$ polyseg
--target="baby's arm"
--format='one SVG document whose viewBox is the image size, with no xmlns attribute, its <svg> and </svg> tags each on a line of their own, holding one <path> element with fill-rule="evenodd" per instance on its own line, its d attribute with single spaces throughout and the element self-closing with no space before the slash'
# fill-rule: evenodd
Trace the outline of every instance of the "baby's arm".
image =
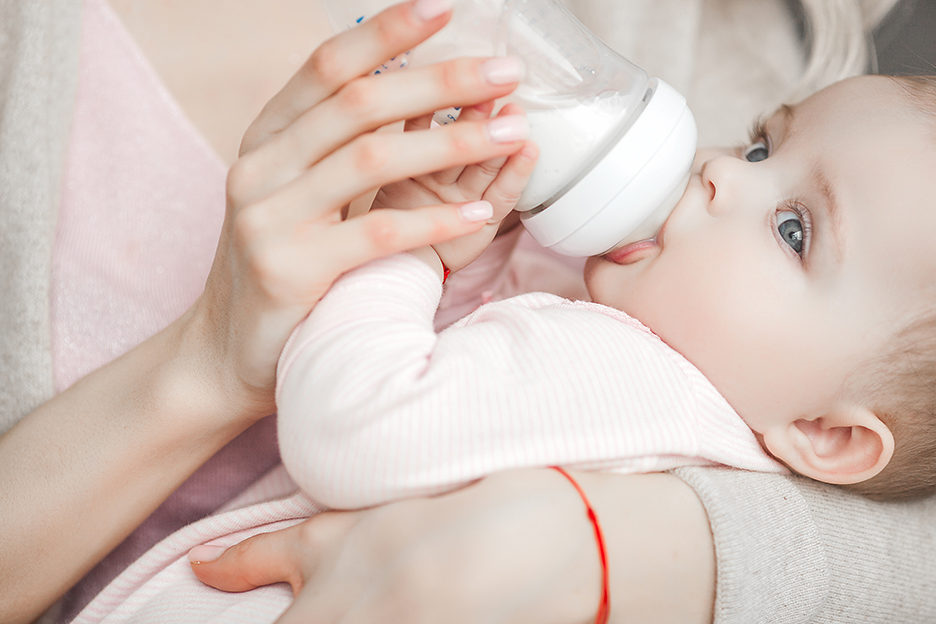
<svg viewBox="0 0 936 624">
<path fill-rule="evenodd" d="M 280 448 L 287 469 L 303 490 L 319 503 L 340 508 L 369 506 L 408 496 L 431 494 L 459 487 L 488 474 L 513 467 L 559 464 L 595 469 L 621 465 L 621 458 L 633 458 L 634 427 L 645 427 L 692 403 L 680 370 L 663 362 L 648 368 L 648 358 L 661 359 L 653 346 L 659 339 L 596 310 L 594 304 L 572 303 L 541 292 L 487 305 L 437 335 L 431 325 L 441 289 L 440 279 L 408 253 L 367 265 L 341 278 L 292 337 L 279 363 L 277 396 Z M 675 375 L 663 400 L 654 393 L 661 369 Z M 634 406 L 660 405 L 664 415 L 643 407 L 627 421 L 621 414 Z"/>
<path fill-rule="evenodd" d="M 425 453 L 427 439 L 441 436 L 438 426 L 457 428 L 472 411 L 472 395 L 484 386 L 492 399 L 499 392 L 490 385 L 487 372 L 499 365 L 482 353 L 472 352 L 482 345 L 476 341 L 471 349 L 459 349 L 461 331 L 440 336 L 434 331 L 433 320 L 442 290 L 439 277 L 410 254 L 403 254 L 357 269 L 339 280 L 292 336 L 279 362 L 277 394 L 280 448 L 285 465 L 296 482 L 318 502 L 334 507 L 362 507 L 413 494 L 432 493 L 452 486 L 435 488 L 441 477 L 426 474 L 455 457 L 433 457 Z M 497 380 L 506 386 L 513 383 L 507 370 Z M 441 443 L 436 448 L 444 452 L 447 444 Z M 441 479 L 448 484 L 452 475 Z"/>
</svg>

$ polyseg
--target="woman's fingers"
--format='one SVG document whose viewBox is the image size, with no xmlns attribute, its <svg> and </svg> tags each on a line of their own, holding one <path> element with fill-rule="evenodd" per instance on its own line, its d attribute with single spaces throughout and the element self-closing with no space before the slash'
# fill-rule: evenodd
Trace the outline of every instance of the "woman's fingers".
<svg viewBox="0 0 936 624">
<path fill-rule="evenodd" d="M 406 210 L 385 209 L 371 212 L 343 223 L 334 229 L 332 235 L 337 249 L 335 255 L 338 262 L 352 266 L 357 266 L 377 258 L 423 246 L 436 244 L 476 232 L 484 226 L 493 213 L 493 207 L 487 202 L 482 201 L 455 205 L 438 205 Z"/>
<path fill-rule="evenodd" d="M 251 272 L 260 277 L 265 299 L 272 301 L 291 314 L 308 310 L 343 272 L 380 257 L 445 241 L 479 231 L 491 217 L 493 209 L 486 201 L 464 204 L 440 204 L 409 210 L 376 210 L 343 222 L 325 223 L 313 220 L 289 228 L 276 225 L 245 225 L 238 234 L 243 246 L 250 249 Z M 310 275 L 310 266 L 316 269 Z"/>
<path fill-rule="evenodd" d="M 495 100 L 488 100 L 488 101 L 468 106 L 463 106 L 452 107 L 451 111 L 448 110 L 442 111 L 449 120 L 445 122 L 438 122 L 442 125 L 447 125 L 456 121 L 471 121 L 484 120 L 489 118 L 495 104 Z M 404 126 L 404 131 L 412 131 L 426 129 L 430 127 L 432 121 L 440 119 L 435 115 L 441 111 L 435 111 L 431 114 L 421 115 L 415 118 L 407 120 Z"/>
<path fill-rule="evenodd" d="M 422 175 L 438 170 L 506 156 L 522 148 L 530 129 L 524 116 L 510 116 L 489 121 L 454 124 L 440 128 L 406 133 L 373 133 L 362 136 L 332 153 L 311 169 L 258 205 L 268 204 L 269 218 L 277 220 L 280 225 L 291 224 L 297 225 L 310 219 L 321 218 L 324 214 L 371 190 L 399 180 Z"/>
<path fill-rule="evenodd" d="M 445 2 L 414 0 L 392 6 L 357 27 L 332 37 L 317 48 L 301 68 L 269 102 L 247 131 L 241 144 L 241 154 L 251 151 L 273 134 L 284 129 L 305 111 L 330 95 L 351 79 L 368 74 L 381 63 L 414 47 L 444 26 L 450 15 Z"/>
<path fill-rule="evenodd" d="M 458 116 L 458 121 L 463 122 L 485 120 L 490 118 L 496 104 L 495 100 L 489 100 L 470 106 L 466 106 L 461 109 Z M 518 113 L 523 111 L 514 111 Z"/>
<path fill-rule="evenodd" d="M 188 553 L 192 569 L 200 581 L 215 588 L 231 592 L 240 592 L 275 583 L 288 582 L 296 593 L 301 589 L 303 582 L 302 567 L 299 560 L 302 544 L 302 531 L 301 524 L 281 530 L 257 535 L 228 548 L 219 555 L 220 546 L 198 546 Z"/>
<path fill-rule="evenodd" d="M 292 123 L 242 159 L 250 161 L 250 166 L 265 183 L 257 186 L 249 200 L 263 197 L 274 189 L 292 179 L 325 156 L 358 136 L 399 120 L 421 118 L 421 122 L 410 122 L 408 130 L 429 128 L 427 117 L 435 111 L 455 105 L 482 103 L 506 95 L 516 87 L 516 81 L 503 81 L 504 73 L 500 73 L 496 82 L 490 82 L 488 65 L 501 63 L 504 59 L 460 58 L 435 65 L 387 74 L 353 79 L 323 101 L 300 115 Z"/>
<path fill-rule="evenodd" d="M 462 107 L 458 112 L 457 121 L 463 123 L 473 121 L 483 121 L 489 119 L 495 105 L 495 100 L 489 100 L 475 105 Z M 432 173 L 430 177 L 434 184 L 446 187 L 453 185 L 461 175 L 465 168 L 463 165 Z M 414 123 L 408 130 L 413 130 L 418 129 Z"/>
</svg>

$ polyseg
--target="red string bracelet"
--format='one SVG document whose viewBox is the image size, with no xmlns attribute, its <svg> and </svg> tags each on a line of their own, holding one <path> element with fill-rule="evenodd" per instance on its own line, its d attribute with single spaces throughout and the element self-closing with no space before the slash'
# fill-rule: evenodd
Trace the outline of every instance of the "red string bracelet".
<svg viewBox="0 0 936 624">
<path fill-rule="evenodd" d="M 442 284 L 444 284 L 448 278 L 451 273 L 451 269 L 449 269 L 442 261 L 442 267 L 443 273 Z"/>
<path fill-rule="evenodd" d="M 572 476 L 562 468 L 558 466 L 551 467 L 561 474 L 571 483 L 578 493 L 585 505 L 588 517 L 593 526 L 602 568 L 602 594 L 595 620 L 596 624 L 607 624 L 610 612 L 609 579 L 606 547 L 602 530 L 597 515 L 584 491 Z"/>
</svg>

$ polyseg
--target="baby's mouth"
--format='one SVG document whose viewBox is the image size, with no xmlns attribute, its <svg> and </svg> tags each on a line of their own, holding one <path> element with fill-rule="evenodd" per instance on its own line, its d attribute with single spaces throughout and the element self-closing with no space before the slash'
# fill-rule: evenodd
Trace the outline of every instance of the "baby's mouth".
<svg viewBox="0 0 936 624">
<path fill-rule="evenodd" d="M 659 246 L 655 237 L 634 242 L 615 249 L 604 255 L 605 259 L 620 265 L 627 265 L 635 263 L 652 255 L 658 251 Z"/>
<path fill-rule="evenodd" d="M 659 254 L 663 247 L 664 232 L 666 225 L 665 221 L 655 236 L 656 237 L 636 241 L 614 249 L 604 255 L 604 258 L 614 263 L 621 265 L 629 265 L 652 256 Z"/>
</svg>

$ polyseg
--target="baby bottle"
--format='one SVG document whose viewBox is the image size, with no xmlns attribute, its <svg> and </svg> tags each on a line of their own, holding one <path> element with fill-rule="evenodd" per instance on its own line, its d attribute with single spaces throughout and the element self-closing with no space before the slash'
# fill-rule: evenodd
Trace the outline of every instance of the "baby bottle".
<svg viewBox="0 0 936 624">
<path fill-rule="evenodd" d="M 532 139 L 540 148 L 539 162 L 517 206 L 523 225 L 541 245 L 572 257 L 598 255 L 625 244 L 653 237 L 685 190 L 696 146 L 696 126 L 684 98 L 674 89 L 617 54 L 580 23 L 558 0 L 456 0 L 449 25 L 410 52 L 390 60 L 378 72 L 413 65 L 425 65 L 461 56 L 516 56 L 523 60 L 527 72 L 517 89 L 506 100 L 517 102 L 527 111 Z M 325 0 L 334 28 L 342 30 L 366 19 L 390 5 L 395 0 Z M 455 120 L 457 112 L 444 110 L 434 117 L 440 124 Z"/>
</svg>

